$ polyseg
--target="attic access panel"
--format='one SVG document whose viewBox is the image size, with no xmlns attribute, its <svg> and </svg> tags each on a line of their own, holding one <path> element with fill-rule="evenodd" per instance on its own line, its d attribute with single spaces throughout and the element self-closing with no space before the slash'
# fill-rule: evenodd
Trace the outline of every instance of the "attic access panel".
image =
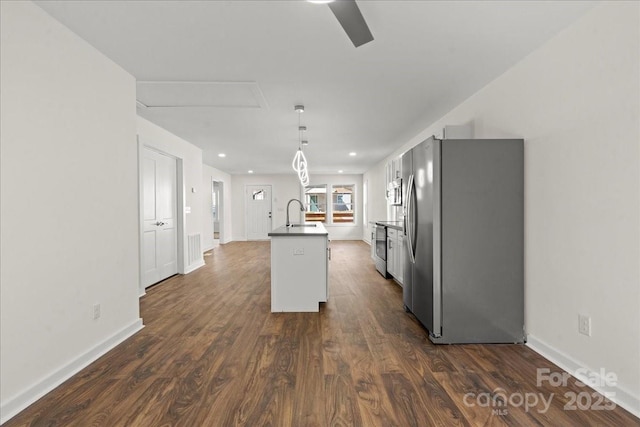
<svg viewBox="0 0 640 427">
<path fill-rule="evenodd" d="M 137 101 L 147 108 L 173 108 L 196 107 L 239 108 L 267 108 L 267 104 L 260 88 L 256 82 L 172 81 L 138 81 L 137 86 Z"/>
</svg>

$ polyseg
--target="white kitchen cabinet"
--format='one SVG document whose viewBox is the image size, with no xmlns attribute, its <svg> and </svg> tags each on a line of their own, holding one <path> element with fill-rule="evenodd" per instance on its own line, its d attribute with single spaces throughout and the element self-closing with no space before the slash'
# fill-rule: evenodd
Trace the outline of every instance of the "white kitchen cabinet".
<svg viewBox="0 0 640 427">
<path fill-rule="evenodd" d="M 394 181 L 401 178 L 401 158 L 398 157 L 390 160 L 387 162 L 385 170 L 385 190 L 386 198 L 389 199 L 389 195 L 388 191 L 390 187 Z"/>
<path fill-rule="evenodd" d="M 376 256 L 376 227 L 375 223 L 371 223 L 371 236 L 370 245 L 371 253 L 371 257 L 375 262 Z"/>
<path fill-rule="evenodd" d="M 397 275 L 397 251 L 398 253 L 397 243 L 398 231 L 395 229 L 387 228 L 387 271 L 391 276 L 396 277 Z"/>
<path fill-rule="evenodd" d="M 296 227 L 281 227 L 270 233 L 271 239 L 271 312 L 319 312 L 319 303 L 328 301 L 328 264 L 330 253 L 328 234 L 322 224 L 314 223 L 306 226 Z"/>
<path fill-rule="evenodd" d="M 404 256 L 405 258 L 404 241 L 404 236 L 402 231 L 398 231 L 398 234 L 396 246 L 395 261 L 396 261 L 395 266 L 396 275 L 394 276 L 399 284 L 403 285 Z"/>
<path fill-rule="evenodd" d="M 404 237 L 402 231 L 389 227 L 387 230 L 387 271 L 398 283 L 402 284 L 403 282 L 404 242 Z"/>
<path fill-rule="evenodd" d="M 389 161 L 390 167 L 390 173 L 389 180 L 390 182 L 395 180 L 399 178 L 401 178 L 401 160 L 399 157 L 393 159 Z"/>
</svg>

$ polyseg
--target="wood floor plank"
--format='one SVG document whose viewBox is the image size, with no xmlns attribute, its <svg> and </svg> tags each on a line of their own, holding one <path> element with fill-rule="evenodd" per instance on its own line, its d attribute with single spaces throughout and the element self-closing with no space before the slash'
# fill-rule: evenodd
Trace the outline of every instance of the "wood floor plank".
<svg viewBox="0 0 640 427">
<path fill-rule="evenodd" d="M 469 425 L 456 403 L 434 376 L 437 371 L 431 371 L 429 361 L 418 348 L 415 352 L 410 353 L 414 358 L 405 362 L 403 371 L 398 374 L 388 374 L 390 379 L 386 385 L 388 393 L 394 393 L 395 398 L 401 397 L 403 403 L 414 402 L 418 397 L 422 410 L 416 414 L 428 420 L 426 425 Z M 416 415 L 406 409 L 402 413 L 412 422 L 418 422 Z M 395 345 L 394 350 L 400 355 L 402 351 L 407 355 L 407 346 L 403 349 Z M 416 398 L 414 392 L 418 393 Z"/>
<path fill-rule="evenodd" d="M 275 359 L 276 346 L 279 342 L 276 335 L 260 335 L 253 348 L 246 349 L 253 354 L 243 376 L 239 393 L 229 400 L 215 399 L 211 413 L 215 415 L 215 425 L 248 425 L 249 421 L 265 402 L 269 402 L 271 392 L 268 388 L 270 384 L 270 367 Z"/>
<path fill-rule="evenodd" d="M 39 412 L 37 408 L 31 417 L 25 417 L 24 414 L 20 414 L 9 422 L 16 425 L 43 426 L 59 425 L 68 426 L 78 426 L 85 425 L 87 421 L 89 410 L 93 410 L 96 404 L 110 397 L 117 388 L 119 381 L 112 379 L 97 382 L 97 383 L 86 382 L 69 394 L 60 394 L 52 399 L 48 396 L 37 403 L 42 403 L 42 412 Z"/>
<path fill-rule="evenodd" d="M 479 375 L 470 372 L 466 373 L 450 372 L 452 373 L 440 372 L 433 373 L 438 382 L 457 405 L 458 409 L 462 412 L 466 420 L 473 425 L 492 426 L 513 425 L 512 421 L 505 418 L 504 412 L 498 412 L 503 408 L 488 408 L 484 407 L 484 400 L 478 402 L 478 396 L 491 396 L 491 389 L 482 379 Z M 530 425 L 521 423 L 515 425 Z"/>
<path fill-rule="evenodd" d="M 207 265 L 185 276 L 175 276 L 149 289 L 140 302 L 145 328 L 110 351 L 2 426 L 29 426 L 213 426 L 382 426 L 574 426 L 640 426 L 640 420 L 618 407 L 612 410 L 565 410 L 567 399 L 563 394 L 585 392 L 572 378 L 563 388 L 536 384 L 537 368 L 563 371 L 524 345 L 433 345 L 417 319 L 403 311 L 401 287 L 378 274 L 370 258 L 368 245 L 355 241 L 333 241 L 328 302 L 321 304 L 319 313 L 270 313 L 270 242 L 235 242 L 218 247 L 204 258 Z M 510 394 L 539 394 L 554 398 L 546 411 L 509 404 L 505 413 L 469 400 L 469 393 L 476 397 L 483 393 L 501 403 Z"/>
<path fill-rule="evenodd" d="M 270 342 L 258 367 L 258 373 L 243 391 L 244 397 L 235 413 L 233 425 L 278 425 L 288 426 L 292 425 L 292 398 L 295 385 L 295 378 L 292 372 L 294 368 L 292 361 L 293 344 L 290 340 L 277 337 L 274 341 Z"/>
<path fill-rule="evenodd" d="M 383 382 L 380 373 L 386 369 L 380 367 L 380 360 L 376 359 L 363 335 L 353 334 L 344 336 L 347 346 L 348 357 L 352 364 L 351 375 L 354 383 L 357 400 L 364 426 L 384 426 L 399 425 L 392 406 L 386 396 Z"/>
<path fill-rule="evenodd" d="M 179 380 L 176 378 L 156 378 L 143 393 L 130 397 L 119 405 L 114 407 L 108 417 L 101 422 L 99 419 L 94 419 L 89 425 L 119 426 L 157 425 L 167 407 L 176 397 L 176 386 Z"/>
<path fill-rule="evenodd" d="M 138 412 L 138 410 L 131 406 L 133 400 L 143 405 L 146 400 L 152 396 L 152 391 L 158 388 L 164 388 L 165 384 L 160 382 L 167 379 L 158 379 L 148 376 L 143 377 L 134 377 L 118 380 L 115 387 L 110 394 L 109 398 L 95 403 L 93 407 L 89 418 L 79 420 L 78 425 L 125 425 L 128 423 L 123 420 L 118 420 L 124 415 L 132 416 Z M 135 411 L 131 411 L 132 407 Z"/>
<path fill-rule="evenodd" d="M 329 303 L 321 312 L 321 327 L 323 366 L 324 374 L 337 375 L 341 373 L 348 372 L 350 368 L 344 347 L 344 340 L 340 323 L 340 318 L 336 308 L 337 302 L 329 306 Z M 335 301 L 342 297 L 333 297 Z"/>
<path fill-rule="evenodd" d="M 294 392 L 296 396 L 318 396 L 323 393 L 324 375 L 321 330 L 321 315 L 313 313 L 305 313 L 302 317 L 301 328 L 299 332 L 300 340 L 298 350 L 299 360 L 296 373 L 296 384 Z M 322 398 L 310 398 L 308 399 L 294 399 L 293 416 L 292 425 L 297 426 L 322 427 L 327 425 Z"/>
<path fill-rule="evenodd" d="M 324 388 L 326 417 L 328 426 L 359 426 L 363 425 L 355 391 L 353 387 L 353 381 L 350 374 L 344 374 L 326 375 Z"/>
<path fill-rule="evenodd" d="M 388 396 L 394 409 L 396 416 L 399 420 L 400 425 L 405 426 L 419 426 L 436 425 L 436 421 L 431 415 L 430 411 L 426 410 L 427 405 L 423 398 L 414 386 L 415 385 L 402 374 L 397 373 L 381 374 L 381 376 Z"/>
<path fill-rule="evenodd" d="M 401 368 L 395 352 L 391 350 L 390 346 L 392 345 L 389 341 L 387 336 L 380 325 L 377 316 L 369 309 L 359 311 L 357 320 L 361 331 L 359 335 L 363 336 L 372 356 L 376 360 L 380 373 L 389 373 L 400 372 Z M 355 306 L 357 303 L 353 303 Z"/>
</svg>

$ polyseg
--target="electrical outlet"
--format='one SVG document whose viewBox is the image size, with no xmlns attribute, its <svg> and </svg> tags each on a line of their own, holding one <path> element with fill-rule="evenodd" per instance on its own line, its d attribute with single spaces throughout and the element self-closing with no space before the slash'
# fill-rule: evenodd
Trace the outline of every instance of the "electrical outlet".
<svg viewBox="0 0 640 427">
<path fill-rule="evenodd" d="M 304 248 L 294 248 L 293 253 L 293 255 L 304 255 Z"/>
<path fill-rule="evenodd" d="M 588 316 L 583 315 L 579 315 L 579 317 L 578 322 L 579 320 L 578 329 L 579 333 L 587 336 L 591 336 L 591 318 Z"/>
<path fill-rule="evenodd" d="M 94 304 L 93 307 L 93 319 L 96 320 L 100 318 L 101 314 L 101 308 L 100 304 Z"/>
</svg>

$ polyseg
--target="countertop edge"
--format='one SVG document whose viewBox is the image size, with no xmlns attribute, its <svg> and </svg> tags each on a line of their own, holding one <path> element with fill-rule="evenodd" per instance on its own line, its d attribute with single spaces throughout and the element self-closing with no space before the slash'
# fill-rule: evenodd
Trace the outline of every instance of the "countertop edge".
<svg viewBox="0 0 640 427">
<path fill-rule="evenodd" d="M 376 221 L 375 224 L 381 226 L 394 229 L 401 231 L 403 230 L 402 222 L 400 221 L 394 221 L 399 223 L 401 224 L 395 224 L 394 225 L 392 221 Z"/>
<path fill-rule="evenodd" d="M 310 227 L 289 227 L 283 226 L 279 227 L 268 233 L 268 236 L 273 237 L 291 237 L 295 236 L 300 237 L 300 236 L 311 237 L 316 236 L 321 237 L 325 236 L 325 238 L 329 234 L 326 229 L 322 224 L 318 224 L 318 225 Z"/>
</svg>

